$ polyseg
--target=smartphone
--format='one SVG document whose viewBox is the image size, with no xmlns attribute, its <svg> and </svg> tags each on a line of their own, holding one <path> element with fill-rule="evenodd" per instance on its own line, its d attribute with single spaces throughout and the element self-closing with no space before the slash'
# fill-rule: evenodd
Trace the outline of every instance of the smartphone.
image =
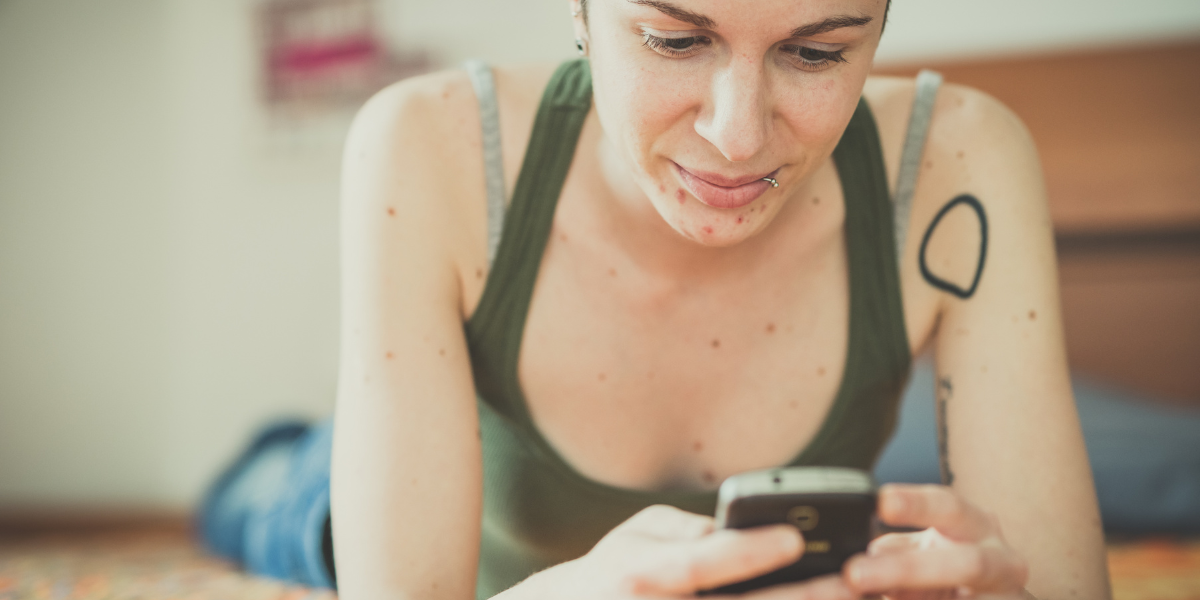
<svg viewBox="0 0 1200 600">
<path fill-rule="evenodd" d="M 855 554 L 864 552 L 878 530 L 876 517 L 876 486 L 868 473 L 856 469 L 824 467 L 787 467 L 750 472 L 733 476 L 724 481 L 719 488 L 716 527 L 740 529 L 787 522 L 799 529 L 805 541 L 805 551 L 797 562 L 772 572 L 741 582 L 707 590 L 706 594 L 740 593 L 782 583 L 800 581 L 822 575 L 840 572 L 845 561 Z"/>
</svg>

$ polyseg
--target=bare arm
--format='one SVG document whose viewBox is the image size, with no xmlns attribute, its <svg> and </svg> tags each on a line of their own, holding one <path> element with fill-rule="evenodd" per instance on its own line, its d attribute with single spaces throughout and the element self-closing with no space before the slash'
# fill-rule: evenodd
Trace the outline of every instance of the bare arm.
<svg viewBox="0 0 1200 600">
<path fill-rule="evenodd" d="M 996 584 L 1014 599 L 1028 593 L 1043 599 L 1110 598 L 1096 498 L 1070 386 L 1063 344 L 1052 229 L 1036 150 L 1022 123 L 1001 104 L 978 92 L 949 85 L 940 95 L 902 268 L 907 287 L 924 286 L 926 294 L 936 294 L 937 413 L 940 424 L 943 478 L 955 494 L 934 490 L 891 490 L 881 496 L 881 512 L 903 522 L 936 529 L 942 539 L 931 545 L 928 536 L 915 547 L 901 535 L 877 544 L 876 553 L 889 553 L 884 547 L 901 548 L 900 556 L 937 553 L 938 560 L 918 560 L 886 574 L 907 586 L 923 575 L 927 581 Z M 957 202 L 936 224 L 938 213 L 966 193 L 975 199 Z M 959 564 L 958 581 L 948 575 L 953 564 Z M 893 493 L 905 499 L 892 505 Z M 986 254 L 979 259 L 986 233 Z"/>
<path fill-rule="evenodd" d="M 371 100 L 356 119 L 345 149 L 342 199 L 342 323 L 340 378 L 336 410 L 332 476 L 333 530 L 340 597 L 350 600 L 374 598 L 473 598 L 478 554 L 481 505 L 481 459 L 473 384 L 462 327 L 460 274 L 467 255 L 482 246 L 465 242 L 474 231 L 462 225 L 462 199 L 483 193 L 482 168 L 475 174 L 462 156 L 473 140 L 478 157 L 478 120 L 450 117 L 465 102 L 475 102 L 463 77 L 440 75 L 397 84 Z M 460 114 L 475 114 L 469 104 Z M 455 177 L 439 176 L 453 169 Z"/>
</svg>

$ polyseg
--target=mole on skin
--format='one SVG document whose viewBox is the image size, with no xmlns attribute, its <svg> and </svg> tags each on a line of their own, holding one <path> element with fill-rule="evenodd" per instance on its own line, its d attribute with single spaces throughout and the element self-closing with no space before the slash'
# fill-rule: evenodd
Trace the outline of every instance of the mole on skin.
<svg viewBox="0 0 1200 600">
<path fill-rule="evenodd" d="M 704 446 L 704 445 L 702 441 L 696 441 L 693 445 L 693 449 L 694 451 L 699 452 L 703 450 Z"/>
<path fill-rule="evenodd" d="M 823 376 L 825 373 L 825 368 L 820 366 L 817 370 L 818 377 L 819 376 Z"/>
<path fill-rule="evenodd" d="M 686 195 L 683 189 L 679 188 L 676 193 L 676 197 L 679 203 L 681 204 L 685 203 L 686 199 Z"/>
<path fill-rule="evenodd" d="M 715 348 L 719 348 L 720 346 L 720 340 L 715 338 L 712 342 L 712 347 Z"/>
<path fill-rule="evenodd" d="M 1037 316 L 1036 311 L 1031 309 L 1028 314 L 1030 320 L 1036 320 Z"/>
<path fill-rule="evenodd" d="M 390 360 L 391 359 L 393 358 L 393 353 L 389 351 L 389 352 L 386 353 L 386 358 Z"/>
<path fill-rule="evenodd" d="M 388 207 L 387 212 L 389 216 L 395 216 L 395 209 L 391 207 Z"/>
<path fill-rule="evenodd" d="M 772 334 L 776 331 L 776 327 L 774 323 L 768 323 L 766 327 L 766 331 L 768 334 Z"/>
<path fill-rule="evenodd" d="M 737 219 L 737 223 L 741 225 L 744 221 L 744 217 L 740 216 Z"/>
</svg>

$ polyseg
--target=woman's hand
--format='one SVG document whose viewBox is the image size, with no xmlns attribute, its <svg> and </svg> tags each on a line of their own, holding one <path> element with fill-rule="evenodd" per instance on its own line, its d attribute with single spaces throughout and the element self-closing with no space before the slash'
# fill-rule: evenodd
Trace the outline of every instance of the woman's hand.
<svg viewBox="0 0 1200 600">
<path fill-rule="evenodd" d="M 657 505 L 644 509 L 611 531 L 585 556 L 542 571 L 501 595 L 505 598 L 590 598 L 617 599 L 690 597 L 699 591 L 739 582 L 774 570 L 795 562 L 803 552 L 803 541 L 797 529 L 787 524 L 743 530 L 714 530 L 714 520 L 710 517 L 693 514 L 669 506 Z M 748 600 L 837 600 L 857 598 L 840 576 L 834 575 L 801 583 L 770 587 L 739 596 Z"/>
<path fill-rule="evenodd" d="M 848 561 L 844 570 L 845 581 L 858 595 L 881 594 L 896 600 L 930 600 L 948 598 L 987 598 L 991 599 L 1028 598 L 1024 588 L 1028 574 L 1027 564 L 1004 541 L 996 518 L 973 505 L 945 486 L 886 485 L 879 491 L 879 516 L 889 525 L 927 528 L 920 532 L 887 534 L 876 539 L 870 545 L 867 553 Z"/>
</svg>

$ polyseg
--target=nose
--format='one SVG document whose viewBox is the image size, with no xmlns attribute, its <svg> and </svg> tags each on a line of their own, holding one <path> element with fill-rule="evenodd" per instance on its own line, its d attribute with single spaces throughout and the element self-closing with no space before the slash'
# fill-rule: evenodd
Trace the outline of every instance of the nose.
<svg viewBox="0 0 1200 600">
<path fill-rule="evenodd" d="M 702 137 L 714 145 L 728 161 L 735 162 L 747 161 L 755 156 L 765 145 L 770 125 L 770 110 L 765 89 L 766 81 L 762 63 L 749 57 L 739 57 L 730 61 L 727 67 L 714 72 L 708 96 L 696 120 L 695 129 Z"/>
</svg>

